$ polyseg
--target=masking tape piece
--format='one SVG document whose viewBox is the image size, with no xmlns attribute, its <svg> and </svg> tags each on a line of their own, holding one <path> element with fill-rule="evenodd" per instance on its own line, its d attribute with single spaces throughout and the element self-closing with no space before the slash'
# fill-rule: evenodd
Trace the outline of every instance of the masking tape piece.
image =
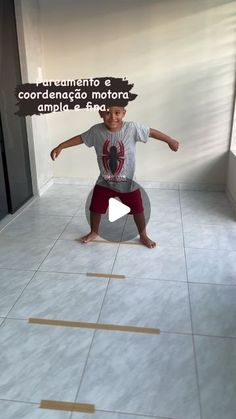
<svg viewBox="0 0 236 419">
<path fill-rule="evenodd" d="M 33 318 L 29 318 L 27 323 L 41 324 L 57 326 L 74 327 L 94 329 L 105 330 L 110 330 L 123 331 L 141 333 L 158 334 L 160 333 L 160 329 L 156 328 L 152 328 L 135 326 L 130 326 L 116 325 L 99 323 L 77 322 L 58 320 L 47 319 Z"/>
<path fill-rule="evenodd" d="M 120 279 L 126 278 L 126 276 L 124 275 L 113 274 L 97 273 L 93 272 L 89 272 L 85 275 L 95 277 L 115 278 Z"/>
<path fill-rule="evenodd" d="M 95 411 L 95 406 L 91 404 L 87 404 L 75 403 L 59 401 L 47 400 L 41 400 L 40 407 L 40 408 L 47 409 L 59 410 L 68 411 L 74 411 L 90 413 L 94 413 Z"/>
</svg>

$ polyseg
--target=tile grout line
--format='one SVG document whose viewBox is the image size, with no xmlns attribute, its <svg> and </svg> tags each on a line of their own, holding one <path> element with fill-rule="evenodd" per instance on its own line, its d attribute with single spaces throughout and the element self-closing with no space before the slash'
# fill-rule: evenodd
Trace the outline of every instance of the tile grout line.
<svg viewBox="0 0 236 419">
<path fill-rule="evenodd" d="M 172 417 L 160 416 L 162 417 L 150 414 L 135 413 L 120 411 L 116 411 L 106 410 L 98 409 L 97 412 L 109 413 L 121 415 L 126 415 L 130 416 L 130 419 L 132 419 L 132 416 L 144 418 L 161 419 L 176 419 Z"/>
<path fill-rule="evenodd" d="M 73 218 L 73 216 L 71 216 L 64 228 L 60 234 L 55 241 L 53 245 L 35 271 L 31 271 L 34 272 L 32 277 L 25 287 L 24 288 L 19 296 L 11 308 L 8 312 L 6 317 L 2 319 L 4 319 L 0 326 L 0 329 L 6 321 L 8 315 L 14 307 L 22 295 L 25 290 L 31 282 L 35 277 L 35 275 L 39 272 L 40 267 L 48 256 L 51 251 L 54 247 L 56 243 L 60 238 L 63 233 Z M 23 320 L 21 319 L 14 319 L 17 320 Z M 94 335 L 95 333 L 97 331 L 94 331 Z M 5 269 L 7 268 L 3 268 L 1 269 Z M 92 340 L 93 342 L 93 337 Z M 71 414 L 72 415 L 73 411 Z M 32 402 L 31 404 L 33 404 Z"/>
<path fill-rule="evenodd" d="M 52 250 L 55 246 L 57 242 L 58 241 L 65 230 L 70 222 L 71 222 L 71 220 L 69 221 L 68 222 L 59 236 L 58 236 L 53 245 L 47 254 L 41 262 L 38 267 L 36 271 L 37 273 L 44 262 L 45 260 L 49 255 Z M 47 272 L 49 271 L 45 271 L 43 272 Z M 71 218 L 72 220 L 72 217 Z"/>
<path fill-rule="evenodd" d="M 201 285 L 226 286 L 230 286 L 235 287 L 236 283 L 232 283 L 214 282 L 216 283 L 191 281 L 181 280 L 169 279 L 159 278 L 130 276 L 126 276 L 126 279 L 132 280 L 135 279 L 141 282 L 148 280 L 153 281 L 160 281 L 168 283 L 168 282 L 179 283 L 185 283 Z M 44 272 L 61 274 L 78 275 L 85 275 L 86 277 L 86 272 L 78 272 L 58 271 L 46 271 L 42 270 L 39 272 Z M 19 269 L 9 268 L 0 268 L 0 273 L 2 269 L 3 270 L 15 271 L 19 271 Z M 36 273 L 38 271 L 32 270 L 20 269 L 20 271 Z M 5 316 L 0 316 L 0 318 L 5 318 Z"/>
<path fill-rule="evenodd" d="M 232 249 L 226 248 L 227 247 L 223 248 L 203 247 L 198 247 L 186 246 L 187 249 L 202 250 L 216 251 L 223 252 L 232 252 L 236 253 L 236 248 Z M 176 245 L 174 246 L 158 245 L 158 247 L 166 249 L 170 249 L 168 248 L 174 249 L 178 248 L 179 249 L 180 247 Z M 73 242 L 77 240 L 75 239 L 60 238 L 61 234 L 60 235 L 56 240 L 66 241 Z M 135 243 L 130 243 L 130 245 L 127 241 L 127 243 L 120 243 L 123 244 L 133 246 L 134 244 Z M 0 269 L 8 269 L 17 270 L 13 268 L 8 268 L 0 267 Z M 206 226 L 206 224 L 202 224 L 202 226 Z M 230 228 L 230 231 L 232 231 L 232 228 Z M 96 243 L 96 241 L 91 242 L 94 243 Z M 236 226 L 235 228 L 235 233 L 236 231 Z M 216 225 L 211 225 L 214 226 L 218 226 Z M 199 227 L 199 224 L 195 224 L 198 225 Z M 120 244 L 119 242 L 116 243 Z M 107 244 L 106 241 L 105 244 Z"/>
<path fill-rule="evenodd" d="M 138 417 L 144 417 L 156 419 L 176 419 L 174 418 L 162 416 L 147 415 L 145 414 L 135 413 L 120 411 L 104 410 L 100 409 L 96 409 L 96 412 L 108 413 L 117 414 L 128 415 L 132 419 L 133 416 Z M 8 402 L 24 404 L 31 406 L 38 406 L 41 404 L 38 402 L 34 402 L 26 401 L 0 398 L 0 402 Z M 71 415 L 76 412 L 71 411 Z"/>
<path fill-rule="evenodd" d="M 47 254 L 39 265 L 37 269 L 35 270 L 27 270 L 27 272 L 34 272 L 33 276 L 32 277 L 28 283 L 26 285 L 14 303 L 8 312 L 0 326 L 0 329 L 9 317 L 8 316 L 19 300 L 26 289 L 30 284 L 33 280 L 38 272 L 40 272 L 39 269 L 40 267 L 48 256 L 51 251 L 54 247 L 56 243 L 59 239 L 71 221 L 73 217 L 74 216 L 71 216 L 69 221 L 66 224 L 64 228 L 58 237 L 56 238 L 54 243 L 50 250 L 49 250 Z M 12 269 L 14 272 L 14 270 L 18 271 L 18 269 Z M 26 211 L 24 210 L 21 212 L 23 213 Z M 9 269 L 7 268 L 0 268 L 3 269 Z M 18 320 L 23 320 L 21 319 L 15 319 Z M 48 271 L 43 271 L 46 272 Z M 24 270 L 23 268 L 22 270 Z"/>
<path fill-rule="evenodd" d="M 189 308 L 190 318 L 192 333 L 192 343 L 194 359 L 195 372 L 196 376 L 198 394 L 198 398 L 200 414 L 200 419 L 204 418 L 203 417 L 200 389 L 199 378 L 198 368 L 197 361 L 196 351 L 194 335 L 193 322 L 191 304 L 190 289 L 190 285 L 188 279 L 188 273 L 187 260 L 185 248 L 185 241 L 184 230 L 183 219 L 181 201 L 181 192 L 179 189 L 179 196 L 180 212 L 182 223 L 183 244 L 184 255 L 185 261 L 185 265 L 187 281 L 188 292 Z"/>
<path fill-rule="evenodd" d="M 12 319 L 9 317 L 8 317 L 11 311 L 12 311 L 14 307 L 17 303 L 26 289 L 30 284 L 33 280 L 34 279 L 37 272 L 36 270 L 33 274 L 32 278 L 31 278 L 25 286 L 20 294 L 4 318 L 3 322 L 1 323 L 0 328 L 3 326 L 8 319 Z M 23 320 L 21 319 L 15 319 L 18 320 Z"/>
<path fill-rule="evenodd" d="M 61 233 L 55 241 L 54 245 L 51 248 L 46 256 L 42 261 L 38 267 L 36 272 L 35 273 L 39 271 L 40 272 L 39 270 L 41 266 L 52 250 L 55 246 L 58 240 L 60 240 L 60 238 L 74 217 L 77 212 L 79 211 L 80 207 L 79 207 L 73 215 L 65 226 Z M 94 337 L 96 330 L 94 330 L 93 335 L 89 349 L 87 358 L 89 355 L 91 348 Z M 72 411 L 68 419 L 70 419 L 73 413 L 73 411 Z M 75 401 L 76 401 L 77 396 L 77 392 L 76 394 Z M 86 360 L 85 365 L 87 365 L 87 359 Z M 81 382 L 82 380 L 82 376 L 80 380 Z M 47 272 L 49 271 L 45 271 L 43 272 Z M 84 374 L 84 371 L 83 372 Z"/>
<path fill-rule="evenodd" d="M 0 235 L 5 229 L 6 228 L 12 224 L 12 222 L 16 220 L 20 215 L 24 214 L 25 211 L 29 209 L 32 204 L 36 203 L 36 202 L 40 197 L 36 195 L 30 198 L 30 202 L 28 203 L 28 201 L 24 204 L 23 203 L 24 209 L 23 207 L 22 211 L 20 207 L 16 212 L 20 212 L 16 214 L 9 214 L 6 216 L 12 216 L 12 219 L 9 220 L 6 225 L 2 226 L 1 225 L 2 219 L 0 222 Z M 28 204 L 27 206 L 27 202 Z"/>
<path fill-rule="evenodd" d="M 52 247 L 49 251 L 47 255 L 41 263 L 36 271 L 30 271 L 34 272 L 32 278 L 24 288 L 21 294 L 8 313 L 9 314 L 12 309 L 21 296 L 24 291 L 34 278 L 40 267 L 51 251 L 54 247 L 57 241 L 58 241 L 70 222 L 75 216 L 74 214 L 71 219 L 66 225 L 64 229 L 56 240 Z M 190 309 L 190 316 L 191 320 L 192 330 L 193 331 L 192 317 L 190 291 L 189 285 L 194 282 L 189 281 L 187 275 L 187 281 L 179 281 L 159 279 L 162 281 L 167 281 L 165 282 L 171 281 L 176 283 L 180 282 L 183 283 L 183 282 L 188 284 L 189 303 Z M 195 366 L 197 373 L 197 383 L 199 387 L 198 376 L 197 363 L 195 347 L 194 342 L 194 335 L 193 333 L 191 333 L 193 337 L 193 345 L 195 361 Z M 107 285 L 105 293 L 98 318 L 100 317 L 104 303 L 105 299 L 111 279 L 109 279 Z M 116 253 L 111 271 L 113 271 L 115 263 L 118 253 L 120 246 L 119 245 Z M 95 335 L 95 332 L 91 342 L 90 347 L 88 354 L 87 359 L 88 360 L 89 355 Z M 235 286 L 236 284 L 208 284 L 211 285 L 222 285 Z M 187 263 L 185 251 L 185 245 L 184 248 L 185 259 L 186 273 L 187 271 Z M 195 334 L 197 336 L 198 336 L 221 337 L 221 336 L 201 335 Z M 183 220 L 182 222 L 182 230 L 183 238 L 184 240 L 183 227 Z M 199 400 L 200 398 L 200 388 L 198 388 L 199 394 Z M 77 273 L 68 272 L 68 273 L 76 275 Z M 180 198 L 180 189 L 179 191 L 179 200 Z M 168 333 L 176 333 L 174 332 L 165 332 Z M 197 283 L 195 284 L 205 284 L 203 283 Z M 201 399 L 200 401 L 200 409 L 201 407 Z M 28 402 L 32 404 L 37 404 L 35 403 Z M 3 269 L 9 269 L 7 268 L 0 268 Z M 180 210 L 181 208 L 181 202 L 180 204 Z M 182 210 L 181 212 L 181 218 L 182 216 Z M 222 338 L 228 338 L 223 336 Z M 82 376 L 81 378 L 81 384 L 82 382 Z M 223 251 L 225 249 L 220 249 Z M 72 411 L 71 415 L 74 413 Z M 132 413 L 131 415 L 136 415 Z M 154 280 L 156 279 L 150 278 Z M 153 417 L 157 416 L 150 416 Z M 41 271 L 44 272 L 46 271 Z M 142 278 L 145 279 L 147 278 Z M 87 365 L 87 360 L 86 363 Z M 113 412 L 116 413 L 118 412 Z"/>
<path fill-rule="evenodd" d="M 192 336 L 192 335 L 196 336 L 212 338 L 225 339 L 232 340 L 236 340 L 236 336 L 215 335 L 211 334 L 204 334 L 188 332 L 173 331 L 169 330 L 161 329 L 161 333 L 164 334 L 174 335 L 187 336 Z M 21 321 L 29 323 L 29 318 L 6 317 L 0 317 L 0 319 L 5 320 L 10 320 Z M 107 330 L 105 329 L 95 329 L 98 330 Z M 52 319 L 45 319 L 46 321 L 48 320 L 49 321 Z M 38 324 L 37 323 L 33 321 L 32 323 Z M 94 329 L 92 328 L 87 328 L 90 329 Z M 1 328 L 1 324 L 0 326 Z"/>
<path fill-rule="evenodd" d="M 70 217 L 70 219 L 66 224 L 64 228 L 60 234 L 57 238 L 56 240 L 59 240 L 62 235 L 66 229 L 73 219 L 75 215 L 74 215 Z M 78 210 L 79 212 L 79 209 Z"/>
<path fill-rule="evenodd" d="M 84 366 L 83 370 L 79 383 L 77 391 L 75 395 L 75 397 L 74 401 L 75 403 L 79 394 L 80 390 L 83 380 L 87 366 L 91 350 L 92 350 L 92 348 L 96 333 L 96 328 L 93 333 L 92 339 L 90 345 L 87 356 Z M 104 303 L 108 290 L 109 285 L 111 280 L 111 278 L 109 278 L 103 299 L 100 309 L 97 319 L 97 323 L 99 322 L 99 318 L 100 318 Z M 114 258 L 113 264 L 111 268 L 111 274 L 112 274 L 117 255 L 119 250 L 120 244 L 118 244 L 118 246 L 115 257 Z M 68 419 L 72 419 L 73 411 L 72 411 Z"/>
<path fill-rule="evenodd" d="M 150 281 L 159 281 L 169 283 L 167 282 L 180 283 L 187 283 L 187 281 L 181 280 L 169 279 L 159 278 L 130 276 L 126 276 L 127 281 L 128 280 L 132 280 L 134 279 L 141 282 L 149 280 Z M 229 286 L 235 287 L 236 283 L 232 283 L 214 282 L 215 283 L 206 282 L 188 281 L 189 284 L 203 285 L 222 286 Z M 76 276 L 77 275 L 85 275 L 86 277 L 86 272 L 82 272 L 54 271 L 45 271 L 41 270 L 40 272 L 44 272 L 62 274 L 67 274 Z M 8 268 L 0 268 L 0 273 L 2 269 L 3 270 L 15 271 L 19 271 L 18 269 Z M 31 270 L 20 269 L 20 271 L 26 272 L 30 272 L 34 273 L 37 271 Z M 5 316 L 0 316 L 0 318 L 5 318 Z"/>
<path fill-rule="evenodd" d="M 178 335 L 187 336 L 198 336 L 212 338 L 226 339 L 235 340 L 236 338 L 236 336 L 232 336 L 216 335 L 205 334 L 195 333 L 182 332 L 172 331 L 165 330 L 161 329 L 161 333 L 164 334 Z"/>
<path fill-rule="evenodd" d="M 39 270 L 41 266 L 52 250 L 55 246 L 58 240 L 60 240 L 60 238 L 66 229 L 67 227 L 73 219 L 74 218 L 76 213 L 78 212 L 81 207 L 82 206 L 79 206 L 74 214 L 70 218 L 70 219 L 66 224 L 64 228 L 60 234 L 55 241 L 53 245 L 47 254 L 38 267 L 34 275 L 38 272 L 42 272 Z M 89 356 L 89 354 L 93 340 L 96 330 L 93 333 L 93 335 L 90 346 L 88 354 Z M 73 412 L 71 412 L 71 414 L 69 418 L 72 416 Z M 75 399 L 76 401 L 77 396 L 77 394 Z M 47 270 L 46 272 L 48 272 Z M 82 378 L 81 379 L 82 381 Z"/>
<path fill-rule="evenodd" d="M 0 398 L 0 402 L 6 402 L 21 403 L 27 404 L 35 406 L 37 406 L 40 404 L 37 402 L 26 401 L 10 399 Z"/>
<path fill-rule="evenodd" d="M 35 278 L 36 275 L 39 271 L 39 269 L 42 264 L 45 260 L 51 251 L 54 247 L 57 241 L 68 225 L 71 221 L 72 217 L 70 217 L 70 219 L 66 225 L 61 233 L 55 241 L 53 245 L 47 254 L 39 265 L 37 269 L 33 271 L 29 270 L 29 272 L 34 272 L 32 277 L 23 289 L 22 291 L 10 309 L 4 319 L 0 326 L 0 329 L 9 317 L 8 316 L 13 309 L 14 307 L 17 303 L 26 289 Z M 8 269 L 6 268 L 1 268 L 4 269 Z M 16 320 L 18 320 L 17 318 Z"/>
<path fill-rule="evenodd" d="M 92 349 L 93 343 L 95 338 L 96 330 L 94 332 L 90 346 L 87 357 L 81 377 L 77 392 L 75 398 L 75 403 L 77 399 L 77 398 L 79 394 L 80 390 L 83 380 L 88 362 L 90 353 Z M 105 292 L 103 300 L 101 306 L 99 314 L 97 320 L 98 323 L 99 321 L 104 304 L 104 302 L 106 298 L 108 290 L 111 280 L 111 278 L 109 278 Z M 121 244 L 119 242 L 118 246 L 111 270 L 111 275 L 113 272 L 114 266 L 116 261 L 119 250 Z M 127 217 L 125 222 L 121 236 L 121 240 L 122 238 L 127 220 Z M 72 419 L 73 412 L 71 412 L 71 414 L 68 419 Z"/>
</svg>

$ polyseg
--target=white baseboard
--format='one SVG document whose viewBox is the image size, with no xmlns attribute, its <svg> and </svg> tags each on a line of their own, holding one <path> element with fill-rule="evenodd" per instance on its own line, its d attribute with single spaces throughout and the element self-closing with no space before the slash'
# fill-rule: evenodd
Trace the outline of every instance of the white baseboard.
<svg viewBox="0 0 236 419">
<path fill-rule="evenodd" d="M 180 183 L 179 185 L 179 189 L 181 190 L 204 191 L 208 191 L 225 192 L 226 185 L 224 184 L 214 184 L 190 183 Z"/>
<path fill-rule="evenodd" d="M 225 184 L 218 184 L 186 183 L 168 182 L 148 181 L 144 181 L 135 179 L 142 187 L 147 188 L 167 189 L 182 190 L 188 190 L 211 191 L 225 191 Z M 54 177 L 52 181 L 56 184 L 74 184 L 84 186 L 94 186 L 97 179 L 91 179 L 69 178 L 58 178 Z"/>
<path fill-rule="evenodd" d="M 225 192 L 227 197 L 232 205 L 233 208 L 236 213 L 236 202 L 232 196 L 229 190 L 228 191 L 227 187 Z"/>
<path fill-rule="evenodd" d="M 55 182 L 54 183 L 54 178 L 52 178 L 48 181 L 42 186 L 38 189 L 38 195 L 40 196 L 48 190 Z"/>
<path fill-rule="evenodd" d="M 137 181 L 141 186 L 148 189 L 149 188 L 176 190 L 209 191 L 225 191 L 226 195 L 231 203 L 236 212 L 236 203 L 229 191 L 224 185 L 220 184 L 216 184 L 178 183 L 165 182 L 147 181 Z M 79 185 L 83 187 L 89 186 L 90 187 L 94 186 L 96 179 L 92 179 L 68 178 L 51 178 L 47 183 L 42 186 L 38 192 L 39 197 L 50 188 L 54 184 L 75 185 Z M 7 225 L 8 225 L 17 217 L 29 206 L 37 199 L 37 195 L 33 197 L 25 204 L 13 215 L 9 214 L 0 221 L 0 231 L 4 230 Z"/>
<path fill-rule="evenodd" d="M 66 178 L 54 177 L 53 180 L 54 183 L 57 184 L 74 184 L 82 186 L 94 186 L 95 183 L 97 179 L 98 178 L 94 179 L 89 179 L 71 178 Z"/>
<path fill-rule="evenodd" d="M 30 206 L 37 200 L 37 196 L 33 196 L 13 214 L 7 214 L 0 222 L 0 232 L 2 232 L 5 228 L 8 225 L 20 215 L 21 215 L 26 208 Z"/>
</svg>

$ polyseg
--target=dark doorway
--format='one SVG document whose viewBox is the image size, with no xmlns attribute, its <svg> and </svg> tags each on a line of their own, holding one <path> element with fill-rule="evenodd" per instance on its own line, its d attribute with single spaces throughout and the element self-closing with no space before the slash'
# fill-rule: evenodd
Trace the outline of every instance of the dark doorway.
<svg viewBox="0 0 236 419">
<path fill-rule="evenodd" d="M 17 110 L 16 105 L 15 89 L 16 85 L 21 84 L 21 78 L 18 47 L 16 28 L 14 4 L 14 0 L 0 0 L 0 104 L 1 126 L 0 138 L 1 146 L 0 171 L 0 217 L 6 216 L 6 206 L 9 213 L 13 213 L 29 199 L 32 195 L 32 187 L 29 158 L 25 118 L 14 115 Z"/>
</svg>

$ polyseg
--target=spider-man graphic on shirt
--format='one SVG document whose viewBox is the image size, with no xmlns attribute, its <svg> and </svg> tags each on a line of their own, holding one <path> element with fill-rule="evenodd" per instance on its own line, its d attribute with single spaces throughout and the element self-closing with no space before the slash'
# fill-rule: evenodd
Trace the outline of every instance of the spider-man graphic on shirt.
<svg viewBox="0 0 236 419">
<path fill-rule="evenodd" d="M 149 135 L 150 129 L 144 125 L 131 121 L 123 121 L 121 129 L 115 132 L 110 132 L 104 123 L 96 124 L 80 135 L 83 141 L 88 147 L 94 147 L 96 152 L 98 165 L 100 173 L 96 183 L 105 187 L 115 188 L 121 192 L 133 191 L 134 185 L 133 179 L 135 171 L 135 150 L 137 142 L 147 142 Z"/>
<path fill-rule="evenodd" d="M 102 155 L 102 160 L 105 171 L 104 177 L 110 180 L 118 180 L 119 177 L 121 172 L 124 165 L 125 156 L 124 153 L 124 145 L 122 141 L 120 140 L 116 142 L 116 145 L 112 145 L 111 141 L 107 138 L 104 142 L 103 146 Z"/>
</svg>

